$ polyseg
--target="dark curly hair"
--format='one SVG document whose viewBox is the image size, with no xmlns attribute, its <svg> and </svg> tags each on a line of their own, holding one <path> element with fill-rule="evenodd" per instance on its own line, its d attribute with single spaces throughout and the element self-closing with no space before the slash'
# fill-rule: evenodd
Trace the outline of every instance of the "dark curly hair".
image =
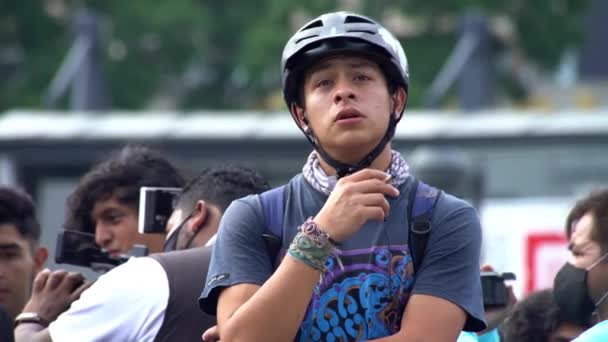
<svg viewBox="0 0 608 342">
<path fill-rule="evenodd" d="M 557 330 L 564 323 L 578 324 L 567 319 L 563 316 L 554 300 L 552 289 L 547 289 L 532 293 L 516 305 L 510 315 L 506 320 L 502 328 L 505 341 L 529 342 L 548 341 L 551 334 Z"/>
<path fill-rule="evenodd" d="M 36 216 L 35 206 L 31 197 L 26 193 L 18 189 L 6 186 L 0 186 L 0 224 L 13 224 L 22 237 L 34 243 L 39 241 L 41 231 L 39 222 Z"/>
<path fill-rule="evenodd" d="M 193 211 L 198 200 L 203 200 L 216 205 L 223 213 L 232 201 L 250 194 L 255 194 L 263 192 L 270 188 L 269 184 L 266 179 L 259 174 L 256 170 L 243 166 L 228 164 L 205 169 L 185 186 L 178 200 L 176 207 L 181 209 L 185 212 L 189 212 Z"/>
<path fill-rule="evenodd" d="M 125 204 L 137 209 L 139 198 L 139 189 L 143 186 L 168 187 L 182 187 L 185 181 L 181 173 L 162 155 L 144 146 L 130 144 L 112 153 L 110 157 L 96 165 L 87 173 L 83 176 L 78 186 L 68 198 L 65 228 L 87 232 L 94 233 L 95 228 L 91 219 L 91 213 L 96 202 L 115 195 L 120 203 Z"/>
<path fill-rule="evenodd" d="M 608 252 L 608 188 L 593 190 L 589 195 L 579 200 L 572 209 L 569 214 L 566 221 L 566 233 L 569 239 L 573 232 L 573 225 L 585 215 L 590 212 L 594 215 L 595 224 L 592 231 L 591 238 L 600 244 L 603 252 Z"/>
</svg>

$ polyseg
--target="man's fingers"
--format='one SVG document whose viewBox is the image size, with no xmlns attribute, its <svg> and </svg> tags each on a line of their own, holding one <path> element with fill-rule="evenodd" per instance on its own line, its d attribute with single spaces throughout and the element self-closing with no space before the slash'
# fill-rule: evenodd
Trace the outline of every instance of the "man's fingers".
<svg viewBox="0 0 608 342">
<path fill-rule="evenodd" d="M 38 292 L 42 291 L 48 280 L 49 276 L 52 272 L 48 269 L 43 269 L 45 270 L 40 271 L 36 276 L 33 283 L 33 290 L 34 292 Z"/>
<path fill-rule="evenodd" d="M 217 325 L 215 325 L 204 332 L 202 336 L 202 340 L 206 342 L 216 342 L 220 340 L 219 331 Z"/>
<path fill-rule="evenodd" d="M 362 205 L 368 207 L 378 207 L 383 210 L 384 216 L 388 216 L 390 210 L 390 206 L 384 195 L 376 193 L 370 194 L 365 194 L 357 196 L 357 202 Z"/>
<path fill-rule="evenodd" d="M 77 272 L 69 272 L 64 279 L 64 286 L 65 286 L 71 291 L 75 290 L 77 288 L 84 283 L 85 279 L 85 278 L 81 273 Z"/>
<path fill-rule="evenodd" d="M 380 207 L 374 206 L 370 206 L 368 207 L 364 207 L 360 209 L 360 211 L 362 215 L 370 220 L 383 221 L 385 217 L 385 213 L 383 209 Z"/>
<path fill-rule="evenodd" d="M 494 272 L 494 267 L 489 264 L 485 264 L 481 266 L 480 271 L 485 272 Z"/>
<path fill-rule="evenodd" d="M 47 283 L 46 287 L 51 290 L 55 289 L 61 284 L 68 273 L 66 271 L 60 270 L 59 271 L 55 271 L 50 274 Z"/>
<path fill-rule="evenodd" d="M 80 297 L 82 293 L 88 289 L 93 283 L 92 281 L 84 281 L 81 285 L 74 290 L 70 295 L 71 302 L 77 301 L 76 300 Z"/>
<path fill-rule="evenodd" d="M 399 195 L 399 191 L 392 184 L 384 182 L 380 180 L 376 179 L 370 179 L 354 183 L 348 185 L 350 191 L 360 193 L 378 193 L 394 197 L 396 197 Z"/>
<path fill-rule="evenodd" d="M 344 180 L 349 182 L 351 181 L 356 182 L 369 179 L 377 179 L 386 182 L 390 179 L 389 174 L 383 171 L 368 168 L 356 172 L 343 178 Z"/>
</svg>

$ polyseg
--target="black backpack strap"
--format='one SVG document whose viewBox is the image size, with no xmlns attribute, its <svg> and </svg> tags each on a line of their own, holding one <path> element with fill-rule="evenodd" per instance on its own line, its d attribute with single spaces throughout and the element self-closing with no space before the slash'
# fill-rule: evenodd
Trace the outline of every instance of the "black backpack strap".
<svg viewBox="0 0 608 342">
<path fill-rule="evenodd" d="M 260 199 L 264 216 L 265 223 L 267 231 L 261 235 L 264 238 L 272 266 L 275 266 L 277 262 L 277 258 L 280 252 L 282 245 L 285 202 L 284 200 L 287 187 L 286 185 L 282 185 L 282 186 L 271 189 L 260 194 Z"/>
<path fill-rule="evenodd" d="M 441 191 L 427 184 L 415 179 L 411 190 L 409 194 L 408 211 L 408 216 L 409 232 L 408 239 L 413 261 L 414 273 L 420 268 L 425 253 L 432 228 L 431 221 L 434 208 L 441 194 Z"/>
</svg>

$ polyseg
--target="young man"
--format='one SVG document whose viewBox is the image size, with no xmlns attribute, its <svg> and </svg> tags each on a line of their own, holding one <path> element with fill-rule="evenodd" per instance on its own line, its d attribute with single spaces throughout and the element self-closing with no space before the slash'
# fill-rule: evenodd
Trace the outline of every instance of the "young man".
<svg viewBox="0 0 608 342">
<path fill-rule="evenodd" d="M 30 196 L 23 192 L 13 188 L 1 186 L 0 191 L 0 305 L 4 305 L 12 321 L 21 312 L 31 293 L 34 278 L 44 265 L 48 256 L 47 249 L 38 245 L 40 234 L 40 226 L 35 213 L 35 208 Z"/>
<path fill-rule="evenodd" d="M 292 179 L 284 190 L 284 218 L 282 244 L 287 253 L 275 270 L 262 236 L 267 230 L 264 213 L 259 196 L 252 196 L 233 202 L 222 219 L 206 286 L 199 303 L 207 312 L 215 312 L 216 304 L 221 341 L 321 341 L 344 340 L 455 341 L 462 329 L 477 331 L 484 329 L 479 263 L 481 232 L 477 215 L 470 205 L 447 194 L 440 195 L 431 222 L 432 229 L 421 266 L 414 275 L 408 243 L 407 205 L 414 181 L 402 156 L 391 149 L 390 141 L 405 106 L 409 83 L 407 62 L 401 45 L 386 29 L 368 18 L 351 13 L 339 12 L 323 15 L 306 24 L 287 43 L 282 56 L 283 94 L 292 116 L 314 148 L 303 168 L 303 172 Z"/>
<path fill-rule="evenodd" d="M 144 186 L 163 187 L 183 187 L 184 179 L 180 173 L 167 159 L 156 152 L 142 146 L 129 145 L 111 154 L 109 158 L 94 166 L 81 180 L 78 186 L 68 199 L 67 221 L 64 228 L 82 231 L 95 234 L 96 243 L 114 257 L 128 252 L 136 244 L 142 244 L 147 246 L 150 252 L 161 252 L 165 237 L 161 234 L 139 234 L 137 230 L 138 224 L 138 208 L 140 187 Z"/>
<path fill-rule="evenodd" d="M 570 237 L 570 248 L 571 254 L 568 261 L 558 273 L 554 281 L 554 289 L 555 299 L 560 308 L 568 318 L 583 324 L 591 322 L 598 323 L 577 338 L 576 342 L 599 341 L 608 341 L 608 189 L 604 189 L 593 192 L 574 206 L 567 220 L 567 230 Z"/>
<path fill-rule="evenodd" d="M 15 330 L 18 341 L 198 341 L 203 332 L 216 323 L 215 318 L 200 311 L 196 299 L 202 288 L 200 280 L 205 278 L 211 255 L 212 247 L 203 247 L 217 231 L 221 217 L 227 206 L 234 200 L 250 194 L 261 193 L 269 188 L 267 181 L 252 169 L 235 166 L 223 166 L 207 169 L 184 187 L 167 227 L 170 234 L 166 245 L 171 252 L 152 255 L 148 257 L 134 258 L 104 275 L 64 313 L 46 329 L 41 325 L 21 325 Z M 36 291 L 32 297 L 43 296 L 48 289 L 43 289 L 39 295 Z"/>
</svg>

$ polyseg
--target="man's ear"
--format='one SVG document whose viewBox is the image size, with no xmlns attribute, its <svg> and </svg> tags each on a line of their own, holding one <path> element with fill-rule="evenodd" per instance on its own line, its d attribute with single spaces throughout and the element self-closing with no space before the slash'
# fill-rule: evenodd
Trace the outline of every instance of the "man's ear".
<svg viewBox="0 0 608 342">
<path fill-rule="evenodd" d="M 290 109 L 291 114 L 297 124 L 301 129 L 306 129 L 304 128 L 308 126 L 308 123 L 305 116 L 305 112 L 304 108 L 299 107 L 295 102 L 291 104 Z"/>
<path fill-rule="evenodd" d="M 191 223 L 189 226 L 189 230 L 193 233 L 195 233 L 202 229 L 206 222 L 208 213 L 209 212 L 209 208 L 206 202 L 202 200 L 196 202 L 194 213 L 191 219 Z"/>
<path fill-rule="evenodd" d="M 406 104 L 407 100 L 407 94 L 404 88 L 402 87 L 398 87 L 394 94 L 392 96 L 393 108 L 394 112 L 397 116 L 396 120 L 399 120 L 403 114 L 403 110 Z"/>
<path fill-rule="evenodd" d="M 48 251 L 46 247 L 38 246 L 40 247 L 36 247 L 33 254 L 33 258 L 36 270 L 36 273 L 42 270 L 48 258 Z"/>
</svg>

